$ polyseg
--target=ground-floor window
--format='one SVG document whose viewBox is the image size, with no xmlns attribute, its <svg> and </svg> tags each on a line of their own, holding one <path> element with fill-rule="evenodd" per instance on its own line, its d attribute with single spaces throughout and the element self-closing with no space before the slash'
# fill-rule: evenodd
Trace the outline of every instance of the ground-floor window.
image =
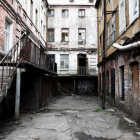
<svg viewBox="0 0 140 140">
<path fill-rule="evenodd" d="M 69 55 L 67 54 L 61 54 L 60 57 L 60 68 L 63 69 L 69 69 Z"/>
</svg>

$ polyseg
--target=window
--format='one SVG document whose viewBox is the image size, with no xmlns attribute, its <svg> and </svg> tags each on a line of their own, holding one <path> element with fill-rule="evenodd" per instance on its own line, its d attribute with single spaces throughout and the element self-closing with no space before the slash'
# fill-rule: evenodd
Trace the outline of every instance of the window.
<svg viewBox="0 0 140 140">
<path fill-rule="evenodd" d="M 69 29 L 62 29 L 62 37 L 61 41 L 64 42 L 68 42 L 69 40 Z"/>
<path fill-rule="evenodd" d="M 100 17 L 102 17 L 102 0 L 100 3 Z"/>
<path fill-rule="evenodd" d="M 60 68 L 63 69 L 69 69 L 69 55 L 67 54 L 61 54 L 60 57 Z"/>
<path fill-rule="evenodd" d="M 10 50 L 12 46 L 12 24 L 7 18 L 5 21 L 5 34 L 4 45 L 4 49 L 6 52 Z"/>
<path fill-rule="evenodd" d="M 70 2 L 74 2 L 74 0 L 70 0 Z"/>
<path fill-rule="evenodd" d="M 36 8 L 36 19 L 35 24 L 37 28 L 38 18 L 38 12 Z"/>
<path fill-rule="evenodd" d="M 48 9 L 48 17 L 54 17 L 54 9 L 50 9 L 49 11 Z"/>
<path fill-rule="evenodd" d="M 48 55 L 51 60 L 55 62 L 55 54 L 48 54 Z"/>
<path fill-rule="evenodd" d="M 115 41 L 116 37 L 116 27 L 115 20 L 115 16 L 114 14 L 108 22 L 107 25 L 107 43 L 108 47 Z"/>
<path fill-rule="evenodd" d="M 79 9 L 78 13 L 79 17 L 85 17 L 85 10 L 83 9 Z"/>
<path fill-rule="evenodd" d="M 78 35 L 79 33 L 78 38 L 78 42 L 81 43 L 85 43 L 86 41 L 86 29 L 78 29 Z"/>
<path fill-rule="evenodd" d="M 139 0 L 129 0 L 129 22 L 132 23 L 139 15 Z"/>
<path fill-rule="evenodd" d="M 30 7 L 30 18 L 33 22 L 33 1 L 31 0 Z"/>
<path fill-rule="evenodd" d="M 89 0 L 89 3 L 93 3 L 93 0 Z"/>
<path fill-rule="evenodd" d="M 120 34 L 124 31 L 126 27 L 126 23 L 125 12 L 125 0 L 120 0 L 119 3 L 119 32 Z"/>
<path fill-rule="evenodd" d="M 62 16 L 63 18 L 68 17 L 68 11 L 69 10 L 65 9 L 63 10 L 62 11 Z"/>
<path fill-rule="evenodd" d="M 54 29 L 48 29 L 48 42 L 54 42 Z"/>
<path fill-rule="evenodd" d="M 41 36 L 42 34 L 43 29 L 42 31 L 43 26 L 43 23 L 41 19 L 41 30 L 40 28 L 41 32 Z"/>
</svg>

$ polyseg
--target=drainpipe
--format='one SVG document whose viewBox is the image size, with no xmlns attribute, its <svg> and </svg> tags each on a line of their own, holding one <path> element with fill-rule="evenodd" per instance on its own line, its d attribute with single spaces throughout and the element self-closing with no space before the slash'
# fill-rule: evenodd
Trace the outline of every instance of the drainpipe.
<svg viewBox="0 0 140 140">
<path fill-rule="evenodd" d="M 128 45 L 122 46 L 117 43 L 113 43 L 113 47 L 121 51 L 125 51 L 138 48 L 139 46 L 140 48 L 140 41 L 136 42 L 133 43 Z"/>
<path fill-rule="evenodd" d="M 104 27 L 103 40 L 103 52 L 104 50 L 103 55 L 103 62 L 102 73 L 103 77 L 102 75 L 103 80 L 102 87 L 102 107 L 104 111 L 105 109 L 105 77 L 106 79 L 105 72 L 105 64 L 106 50 L 106 0 L 104 0 Z M 103 74 L 104 72 L 104 76 Z"/>
</svg>

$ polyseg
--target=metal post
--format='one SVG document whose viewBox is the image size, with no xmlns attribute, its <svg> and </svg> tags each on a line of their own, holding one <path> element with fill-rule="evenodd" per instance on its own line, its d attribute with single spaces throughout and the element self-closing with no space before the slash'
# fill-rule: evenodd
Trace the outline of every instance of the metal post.
<svg viewBox="0 0 140 140">
<path fill-rule="evenodd" d="M 18 120 L 19 119 L 19 115 L 20 103 L 20 92 L 21 78 L 21 69 L 19 68 L 17 68 L 17 72 L 16 83 L 16 94 L 15 107 L 15 119 Z"/>
</svg>

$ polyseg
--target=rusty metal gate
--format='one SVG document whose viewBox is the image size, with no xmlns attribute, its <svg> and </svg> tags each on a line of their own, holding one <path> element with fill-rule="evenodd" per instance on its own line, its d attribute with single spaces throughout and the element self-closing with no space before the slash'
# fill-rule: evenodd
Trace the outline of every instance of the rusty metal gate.
<svg viewBox="0 0 140 140">
<path fill-rule="evenodd" d="M 114 106 L 115 102 L 115 69 L 113 69 L 115 68 L 111 69 L 111 95 L 112 103 Z"/>
<path fill-rule="evenodd" d="M 132 68 L 132 74 L 133 72 L 132 77 L 132 114 L 135 120 L 139 120 L 139 65 L 137 64 L 135 65 L 133 65 Z"/>
</svg>

